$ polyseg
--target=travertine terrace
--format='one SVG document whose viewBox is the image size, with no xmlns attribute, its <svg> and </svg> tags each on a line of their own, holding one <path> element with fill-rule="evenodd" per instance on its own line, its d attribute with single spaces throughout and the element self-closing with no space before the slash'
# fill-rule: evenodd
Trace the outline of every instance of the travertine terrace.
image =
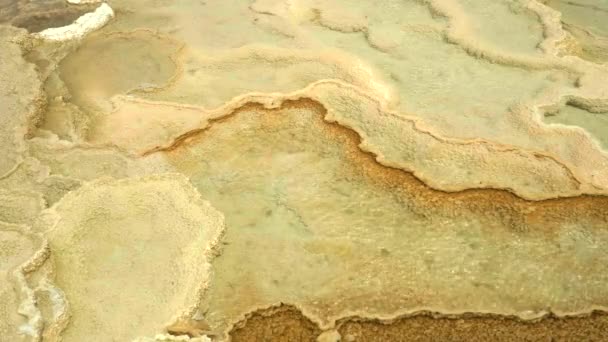
<svg viewBox="0 0 608 342">
<path fill-rule="evenodd" d="M 242 341 L 253 340 L 384 341 L 414 333 L 419 325 L 430 327 L 417 337 L 440 340 L 461 321 L 480 331 L 465 338 L 608 340 L 608 166 L 608 3 L 604 0 L 328 0 L 160 0 L 52 1 L 37 5 L 25 0 L 0 1 L 0 341 Z M 556 332 L 525 324 L 543 324 Z"/>
</svg>

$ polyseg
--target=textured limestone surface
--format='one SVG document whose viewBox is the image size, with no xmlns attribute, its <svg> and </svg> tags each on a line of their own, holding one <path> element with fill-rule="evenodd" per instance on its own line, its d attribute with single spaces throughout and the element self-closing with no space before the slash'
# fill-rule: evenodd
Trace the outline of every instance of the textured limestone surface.
<svg viewBox="0 0 608 342">
<path fill-rule="evenodd" d="M 601 340 L 602 312 L 608 310 L 608 3 L 605 0 L 0 0 L 0 341 L 389 340 L 414 325 L 438 329 L 435 337 L 445 339 L 444 332 L 454 328 L 446 320 L 491 317 L 479 324 L 479 340 L 506 335 L 512 324 L 544 317 L 543 326 L 567 327 L 560 339 L 586 339 L 570 332 L 577 326 L 589 332 L 588 340 Z M 423 311 L 443 319 L 432 322 L 416 315 Z M 531 327 L 541 338 L 558 338 Z M 496 335 L 481 332 L 488 325 Z"/>
<path fill-rule="evenodd" d="M 52 282 L 64 293 L 66 304 L 69 308 L 69 322 L 64 328 L 62 320 L 68 317 L 59 317 L 55 323 L 63 341 L 81 341 L 84 337 L 99 340 L 129 340 L 140 336 L 153 335 L 175 321 L 192 315 L 196 310 L 198 299 L 206 286 L 206 280 L 210 274 L 210 258 L 223 230 L 223 216 L 205 202 L 182 175 L 167 174 L 162 176 L 117 180 L 100 180 L 88 183 L 64 196 L 58 203 L 43 213 L 35 226 L 48 240 L 51 253 L 49 261 L 53 266 Z"/>
</svg>

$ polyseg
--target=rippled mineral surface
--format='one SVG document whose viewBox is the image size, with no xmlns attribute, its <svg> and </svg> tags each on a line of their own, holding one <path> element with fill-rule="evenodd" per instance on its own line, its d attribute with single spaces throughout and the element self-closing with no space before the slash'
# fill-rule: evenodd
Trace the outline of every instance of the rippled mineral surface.
<svg viewBox="0 0 608 342">
<path fill-rule="evenodd" d="M 608 0 L 110 0 L 103 2 L 92 0 L 0 0 L 0 341 L 261 341 L 548 340 L 608 341 L 608 144 Z"/>
</svg>

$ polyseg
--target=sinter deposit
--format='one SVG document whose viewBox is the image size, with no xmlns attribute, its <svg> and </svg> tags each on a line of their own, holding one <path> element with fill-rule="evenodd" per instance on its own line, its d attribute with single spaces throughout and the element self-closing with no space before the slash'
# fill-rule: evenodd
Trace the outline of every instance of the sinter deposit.
<svg viewBox="0 0 608 342">
<path fill-rule="evenodd" d="M 556 318 L 608 310 L 608 2 L 585 0 L 404 0 L 368 1 L 340 0 L 172 1 L 142 0 L 26 2 L 0 0 L 0 209 L 0 341 L 225 341 L 263 308 L 287 313 L 281 302 L 302 314 L 322 341 L 337 341 L 352 317 L 390 322 L 425 310 L 440 315 L 485 314 L 529 320 L 551 315 Z M 343 340 L 368 341 L 361 332 Z"/>
</svg>

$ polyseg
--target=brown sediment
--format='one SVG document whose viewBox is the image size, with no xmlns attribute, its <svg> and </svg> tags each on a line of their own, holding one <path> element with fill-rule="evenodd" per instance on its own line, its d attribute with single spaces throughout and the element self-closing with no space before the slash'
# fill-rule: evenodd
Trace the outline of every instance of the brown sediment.
<svg viewBox="0 0 608 342">
<path fill-rule="evenodd" d="M 421 312 L 414 315 L 387 321 L 358 317 L 350 317 L 342 319 L 337 323 L 336 328 L 344 342 L 427 341 L 569 341 L 608 341 L 608 314 L 601 312 L 594 312 L 587 315 L 566 317 L 547 316 L 534 321 L 524 321 L 510 316 L 466 314 L 448 317 L 432 312 Z M 235 325 L 230 332 L 231 342 L 257 341 L 315 341 L 322 331 L 295 307 L 287 305 L 272 308 L 257 310 Z"/>
<path fill-rule="evenodd" d="M 235 324 L 230 333 L 231 341 L 235 342 L 258 341 L 274 341 L 278 342 L 299 341 L 315 341 L 316 337 L 321 333 L 321 329 L 314 323 L 293 306 L 287 305 L 282 305 L 278 306 L 256 311 L 248 314 L 246 318 Z"/>
</svg>

